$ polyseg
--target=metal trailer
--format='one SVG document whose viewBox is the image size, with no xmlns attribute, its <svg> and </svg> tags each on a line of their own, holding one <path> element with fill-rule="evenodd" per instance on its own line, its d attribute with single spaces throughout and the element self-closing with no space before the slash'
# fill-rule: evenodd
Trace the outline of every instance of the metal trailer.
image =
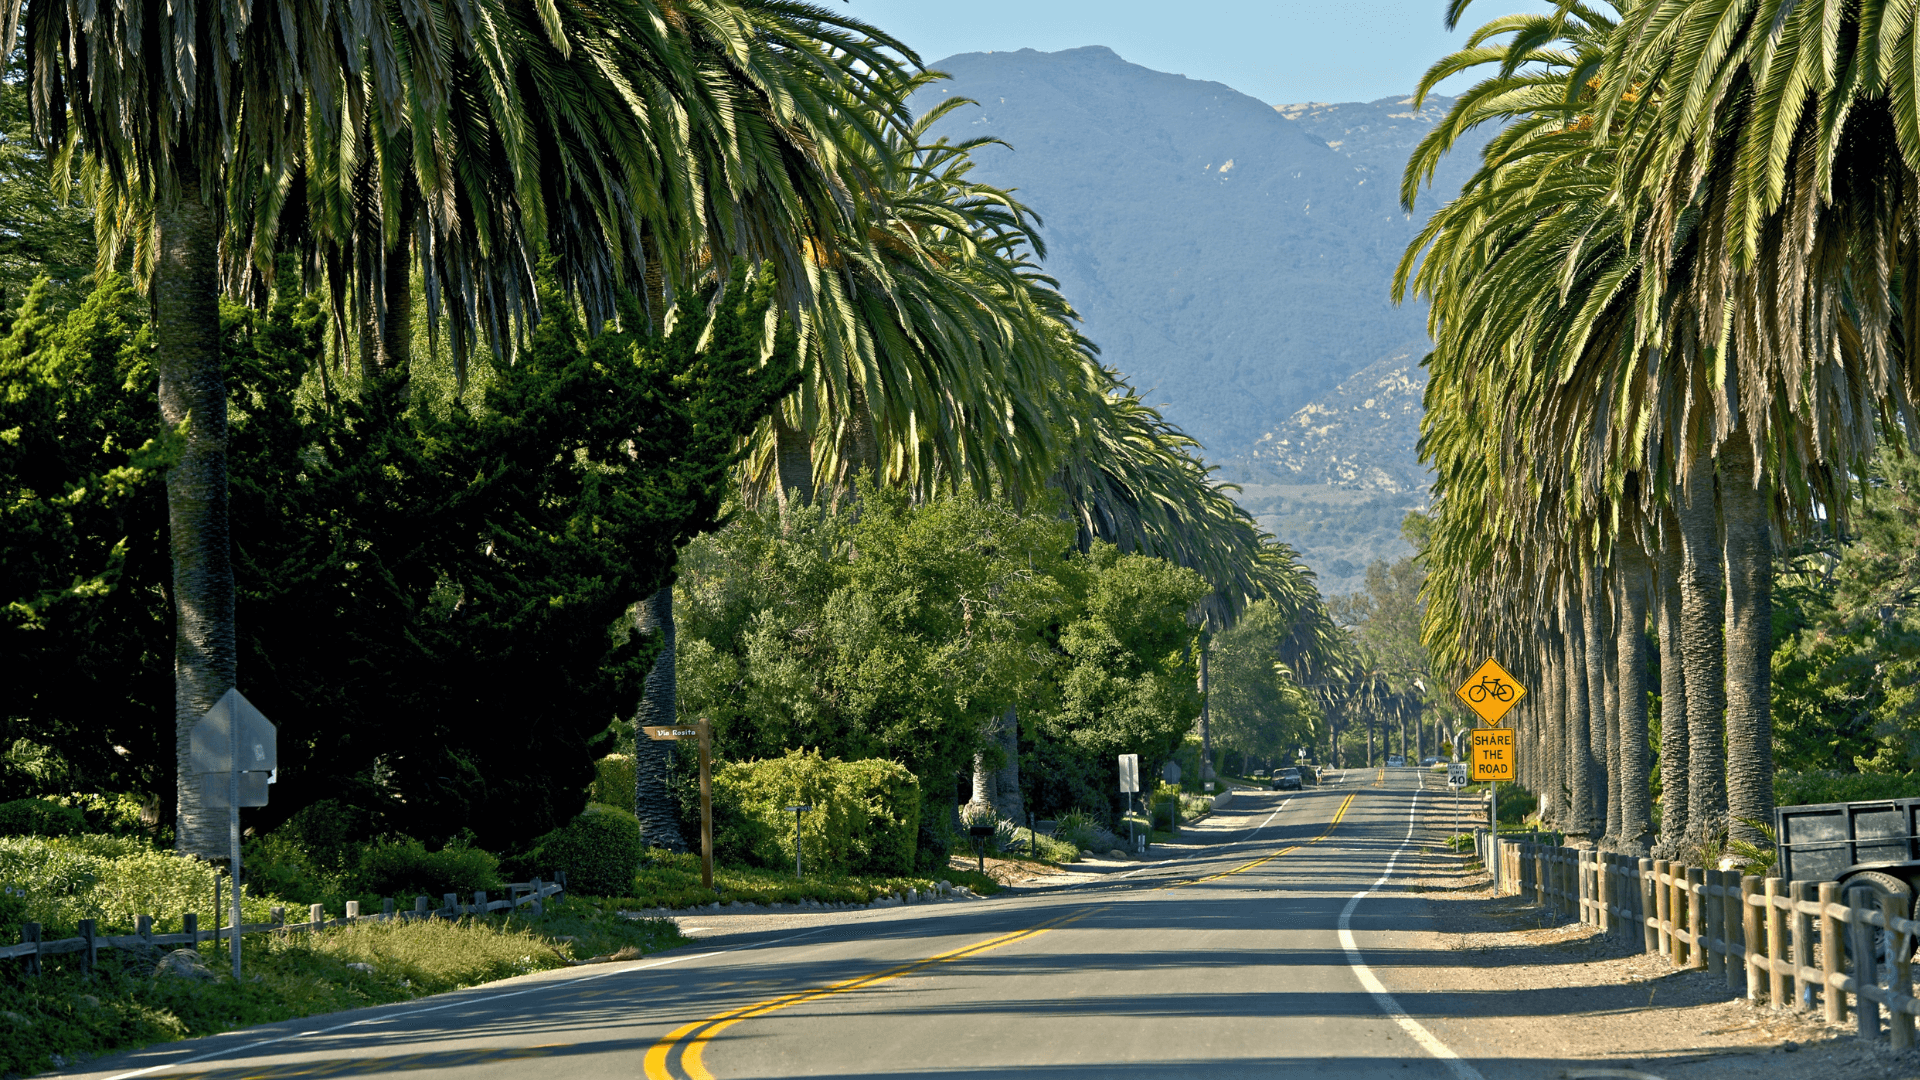
<svg viewBox="0 0 1920 1080">
<path fill-rule="evenodd" d="M 1868 891 L 1903 894 L 1911 901 L 1920 891 L 1920 798 L 1777 807 L 1774 817 L 1777 857 L 1775 875 L 1788 880 L 1840 882 L 1844 892 Z"/>
</svg>

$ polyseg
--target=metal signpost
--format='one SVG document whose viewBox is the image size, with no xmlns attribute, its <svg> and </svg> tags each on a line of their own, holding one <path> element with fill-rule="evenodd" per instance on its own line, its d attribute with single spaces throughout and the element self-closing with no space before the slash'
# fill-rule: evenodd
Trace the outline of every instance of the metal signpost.
<svg viewBox="0 0 1920 1080">
<path fill-rule="evenodd" d="M 810 804 L 798 804 L 785 807 L 785 811 L 796 813 L 796 878 L 803 877 L 802 854 L 802 832 L 801 823 L 803 814 L 813 808 Z"/>
<path fill-rule="evenodd" d="M 712 808 L 710 786 L 710 722 L 702 718 L 693 726 L 644 726 L 642 730 L 653 741 L 671 741 L 688 738 L 697 738 L 699 750 L 699 780 L 701 799 L 701 843 L 703 888 L 712 889 Z"/>
<path fill-rule="evenodd" d="M 1507 713 L 1528 693 L 1506 669 L 1490 656 L 1456 691 L 1456 695 L 1490 727 L 1468 731 L 1470 741 L 1467 765 L 1472 781 L 1490 781 L 1489 819 L 1492 850 L 1487 854 L 1494 886 L 1499 887 L 1497 784 L 1501 781 L 1513 782 L 1516 773 L 1514 732 L 1497 726 Z"/>
<path fill-rule="evenodd" d="M 237 982 L 241 974 L 241 862 L 239 812 L 241 806 L 267 806 L 269 785 L 277 768 L 277 729 L 236 689 L 229 689 L 190 731 L 190 762 L 193 772 L 202 777 L 203 806 L 228 808 L 231 891 L 231 959 L 233 976 Z M 218 918 L 215 929 L 217 943 Z"/>
<path fill-rule="evenodd" d="M 1447 784 L 1454 792 L 1455 818 L 1455 831 L 1458 832 L 1459 818 L 1459 793 L 1469 782 L 1469 772 L 1468 765 L 1463 762 L 1456 762 L 1448 764 Z"/>
<path fill-rule="evenodd" d="M 1118 770 L 1120 791 L 1128 796 L 1129 843 L 1137 847 L 1137 841 L 1134 833 L 1133 814 L 1134 794 L 1140 791 L 1138 754 L 1123 754 L 1118 756 Z"/>
</svg>

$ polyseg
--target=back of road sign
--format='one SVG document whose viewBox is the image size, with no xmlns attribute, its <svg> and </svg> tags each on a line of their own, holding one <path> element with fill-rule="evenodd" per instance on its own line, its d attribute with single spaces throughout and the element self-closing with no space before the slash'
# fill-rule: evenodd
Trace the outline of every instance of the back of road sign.
<svg viewBox="0 0 1920 1080">
<path fill-rule="evenodd" d="M 1139 759 L 1137 754 L 1123 754 L 1118 757 L 1119 790 L 1123 793 L 1134 793 L 1140 791 L 1139 768 Z"/>
<path fill-rule="evenodd" d="M 238 771 L 268 774 L 277 768 L 276 727 L 236 689 L 229 689 L 190 731 L 190 758 L 192 771 L 197 774 L 225 774 L 236 769 L 229 755 L 237 744 L 239 758 Z M 229 725 L 238 723 L 237 740 L 229 731 Z"/>
<path fill-rule="evenodd" d="M 1462 761 L 1448 764 L 1447 782 L 1450 787 L 1459 788 L 1466 786 L 1469 782 L 1469 766 Z"/>
<path fill-rule="evenodd" d="M 1471 779 L 1475 781 L 1513 781 L 1515 777 L 1515 740 L 1513 730 L 1504 728 L 1473 729 L 1470 733 L 1469 762 Z"/>
</svg>

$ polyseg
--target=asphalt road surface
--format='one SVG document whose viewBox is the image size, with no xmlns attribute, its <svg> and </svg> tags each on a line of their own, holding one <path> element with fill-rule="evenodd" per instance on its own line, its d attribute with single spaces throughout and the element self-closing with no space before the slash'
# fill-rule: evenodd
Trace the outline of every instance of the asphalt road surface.
<svg viewBox="0 0 1920 1080">
<path fill-rule="evenodd" d="M 406 1073 L 428 1080 L 640 1080 L 800 1077 L 1199 1077 L 1296 1075 L 1303 1066 L 1316 1078 L 1435 1077 L 1494 1080 L 1557 1075 L 1566 1063 L 1495 1048 L 1476 1058 L 1475 1025 L 1533 1014 L 1527 1001 L 1471 1001 L 1422 989 L 1421 969 L 1450 962 L 1421 925 L 1427 903 L 1400 884 L 1415 844 L 1447 821 L 1452 806 L 1438 777 L 1408 768 L 1349 773 L 1342 783 L 1294 793 L 1244 793 L 1207 823 L 1208 844 L 1186 858 L 1052 893 L 794 920 L 793 929 L 728 936 L 634 962 L 555 971 L 422 1001 L 253 1029 L 94 1062 L 83 1075 L 104 1080 L 312 1080 Z"/>
</svg>

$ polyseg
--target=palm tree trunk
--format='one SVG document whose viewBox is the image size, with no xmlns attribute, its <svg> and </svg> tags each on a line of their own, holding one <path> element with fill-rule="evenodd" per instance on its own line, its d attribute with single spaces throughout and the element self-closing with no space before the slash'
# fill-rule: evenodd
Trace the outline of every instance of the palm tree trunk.
<svg viewBox="0 0 1920 1080">
<path fill-rule="evenodd" d="M 641 727 L 677 724 L 677 690 L 675 660 L 676 639 L 671 584 L 666 584 L 641 603 L 638 610 L 637 629 L 644 634 L 660 633 L 663 647 L 646 679 L 635 725 L 636 746 L 634 811 L 641 824 L 643 841 L 651 846 L 678 853 L 689 849 L 681 829 L 678 808 L 666 778 L 673 743 L 648 739 Z"/>
<path fill-rule="evenodd" d="M 1617 564 L 1602 579 L 1602 604 L 1608 613 L 1603 670 L 1605 685 L 1605 728 L 1607 736 L 1607 748 L 1605 760 L 1608 818 L 1608 836 L 1615 851 L 1621 850 L 1623 819 L 1622 790 L 1625 776 L 1622 744 L 1623 710 L 1619 679 L 1619 644 L 1623 630 L 1621 615 L 1616 605 L 1620 570 Z"/>
<path fill-rule="evenodd" d="M 1658 560 L 1659 572 L 1658 605 L 1660 656 L 1660 717 L 1661 721 L 1660 774 L 1662 788 L 1660 834 L 1655 854 L 1665 859 L 1678 856 L 1689 822 L 1689 729 L 1687 709 L 1687 676 L 1681 648 L 1681 580 L 1683 557 L 1678 531 L 1678 521 L 1669 505 L 1664 530 L 1668 541 L 1662 545 Z"/>
<path fill-rule="evenodd" d="M 1568 809 L 1563 829 L 1569 837 L 1595 839 L 1602 828 L 1593 787 L 1595 773 L 1590 736 L 1588 700 L 1591 685 L 1586 668 L 1584 622 L 1577 598 L 1566 598 L 1562 612 L 1567 662 L 1563 668 L 1567 689 L 1567 703 L 1565 732 Z"/>
<path fill-rule="evenodd" d="M 375 363 L 384 373 L 401 379 L 404 388 L 409 379 L 413 328 L 412 259 L 411 246 L 404 235 L 397 245 L 386 252 L 383 270 L 383 311 Z"/>
<path fill-rule="evenodd" d="M 1007 820 L 1022 823 L 1025 819 L 1024 806 L 1019 777 L 1018 722 L 1017 707 L 1010 705 L 997 728 L 996 733 L 1003 756 L 1003 765 L 994 775 L 994 803 L 997 815 Z"/>
<path fill-rule="evenodd" d="M 1557 674 L 1556 660 L 1559 656 L 1554 629 L 1544 616 L 1536 620 L 1535 629 L 1541 688 L 1540 722 L 1541 726 L 1541 768 L 1538 779 L 1542 824 L 1550 828 L 1559 828 L 1565 814 L 1565 796 L 1562 779 L 1563 742 L 1560 735 L 1565 721 L 1565 682 Z"/>
<path fill-rule="evenodd" d="M 809 505 L 813 501 L 814 491 L 812 440 L 803 432 L 787 423 L 781 412 L 777 411 L 772 418 L 775 425 L 778 496 L 783 513 L 790 507 Z"/>
<path fill-rule="evenodd" d="M 1711 458 L 1696 462 L 1689 482 L 1682 486 L 1677 512 L 1683 549 L 1681 581 L 1681 648 L 1686 670 L 1686 711 L 1689 736 L 1687 842 L 1692 845 L 1715 835 L 1724 824 L 1726 811 L 1725 763 L 1722 726 L 1724 663 L 1721 547 L 1718 540 L 1716 483 Z"/>
<path fill-rule="evenodd" d="M 1619 610 L 1617 623 L 1618 753 L 1620 818 L 1616 839 L 1619 851 L 1638 858 L 1648 855 L 1653 841 L 1649 785 L 1650 749 L 1648 741 L 1645 630 L 1653 566 L 1642 546 L 1628 541 L 1617 549 L 1616 570 Z"/>
<path fill-rule="evenodd" d="M 178 196 L 155 209 L 158 244 L 153 274 L 152 360 L 157 376 L 161 424 L 170 430 L 187 421 L 186 442 L 180 461 L 166 472 L 169 538 L 173 566 L 176 696 L 176 849 L 182 853 L 215 860 L 228 854 L 227 813 L 206 808 L 191 763 L 190 730 L 236 681 L 235 595 L 229 518 L 227 393 L 224 383 L 218 303 L 218 235 L 212 207 L 203 201 L 200 174 L 186 153 L 181 155 Z"/>
<path fill-rule="evenodd" d="M 1606 682 L 1606 642 L 1609 632 L 1602 571 L 1588 560 L 1581 567 L 1582 607 L 1584 638 L 1583 660 L 1588 684 L 1589 787 L 1592 793 L 1594 820 L 1594 839 L 1603 845 L 1611 841 L 1611 834 L 1606 828 L 1608 817 L 1607 765 L 1608 757 Z"/>
<path fill-rule="evenodd" d="M 1752 842 L 1762 842 L 1763 833 L 1749 822 L 1772 823 L 1774 805 L 1770 703 L 1771 641 L 1771 524 L 1762 466 L 1757 462 L 1744 425 L 1731 438 L 1722 456 L 1727 586 L 1726 626 L 1727 696 L 1726 729 L 1726 792 L 1730 835 Z"/>
</svg>

